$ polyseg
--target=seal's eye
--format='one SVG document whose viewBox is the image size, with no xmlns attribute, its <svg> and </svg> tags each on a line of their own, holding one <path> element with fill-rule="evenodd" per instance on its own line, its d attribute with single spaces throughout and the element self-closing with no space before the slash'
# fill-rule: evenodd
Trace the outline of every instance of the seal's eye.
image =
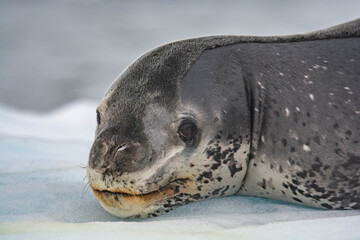
<svg viewBox="0 0 360 240">
<path fill-rule="evenodd" d="M 185 123 L 181 124 L 178 130 L 179 137 L 180 137 L 182 141 L 187 142 L 188 142 L 194 139 L 196 132 L 196 126 L 192 123 Z"/>
<path fill-rule="evenodd" d="M 101 116 L 99 111 L 98 110 L 96 111 L 97 117 L 97 124 L 100 124 L 101 120 Z"/>
</svg>

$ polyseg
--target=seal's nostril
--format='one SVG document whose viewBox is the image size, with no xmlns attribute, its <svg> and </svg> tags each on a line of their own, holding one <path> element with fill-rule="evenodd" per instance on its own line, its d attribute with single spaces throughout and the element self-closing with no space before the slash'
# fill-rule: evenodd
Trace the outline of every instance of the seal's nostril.
<svg viewBox="0 0 360 240">
<path fill-rule="evenodd" d="M 120 145 L 120 146 L 117 150 L 118 152 L 121 151 L 125 150 L 127 148 L 126 144 L 122 144 L 124 145 Z"/>
</svg>

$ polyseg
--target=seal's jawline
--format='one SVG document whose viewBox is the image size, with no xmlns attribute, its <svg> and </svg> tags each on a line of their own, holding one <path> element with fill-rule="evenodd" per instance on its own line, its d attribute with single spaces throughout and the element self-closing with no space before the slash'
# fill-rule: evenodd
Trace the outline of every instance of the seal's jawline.
<svg viewBox="0 0 360 240">
<path fill-rule="evenodd" d="M 106 194 L 115 195 L 123 197 L 143 197 L 151 195 L 157 193 L 157 194 L 162 192 L 162 191 L 172 187 L 171 185 L 178 184 L 182 184 L 189 180 L 190 179 L 185 178 L 183 179 L 176 179 L 172 181 L 166 185 L 156 190 L 150 192 L 139 194 L 131 194 L 119 191 L 115 192 L 107 190 L 99 190 L 92 187 L 91 187 L 93 191 L 99 194 Z"/>
</svg>

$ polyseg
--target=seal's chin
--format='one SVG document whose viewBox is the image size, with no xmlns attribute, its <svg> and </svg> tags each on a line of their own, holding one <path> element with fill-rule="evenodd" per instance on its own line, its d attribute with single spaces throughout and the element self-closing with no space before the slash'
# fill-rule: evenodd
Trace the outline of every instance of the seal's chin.
<svg viewBox="0 0 360 240">
<path fill-rule="evenodd" d="M 178 203 L 183 199 L 185 204 L 185 199 L 187 195 L 186 191 L 189 179 L 178 179 L 173 181 L 167 185 L 155 191 L 150 192 L 138 195 L 129 194 L 121 192 L 115 192 L 104 190 L 99 190 L 92 187 L 92 189 L 96 197 L 105 210 L 114 215 L 123 218 L 140 218 L 157 216 L 169 211 L 176 206 L 183 205 Z M 177 201 L 177 204 L 172 205 L 171 203 Z"/>
</svg>

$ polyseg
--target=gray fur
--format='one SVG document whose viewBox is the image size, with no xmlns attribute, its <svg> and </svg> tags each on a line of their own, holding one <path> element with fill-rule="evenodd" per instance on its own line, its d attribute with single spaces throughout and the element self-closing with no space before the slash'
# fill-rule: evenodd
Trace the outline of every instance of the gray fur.
<svg viewBox="0 0 360 240">
<path fill-rule="evenodd" d="M 113 203 L 121 200 L 116 200 L 124 194 L 136 195 L 156 191 L 172 181 L 175 198 L 168 199 L 166 204 L 158 203 L 156 210 L 146 210 L 131 214 L 120 214 L 114 210 L 107 210 L 119 216 L 132 217 L 155 216 L 186 203 L 223 195 L 242 194 L 270 197 L 317 207 L 334 208 L 359 208 L 359 124 L 358 116 L 359 106 L 359 55 L 360 19 L 335 27 L 307 34 L 274 37 L 216 36 L 190 39 L 167 44 L 150 51 L 133 63 L 110 87 L 98 109 L 101 121 L 96 130 L 96 138 L 90 153 L 88 172 L 90 187 L 100 180 L 92 175 L 92 171 L 102 176 L 103 186 L 97 194 L 110 194 Z M 190 120 L 199 126 L 195 143 L 184 145 L 178 138 L 174 125 L 184 105 Z M 352 103 L 347 105 L 331 102 L 342 107 L 328 110 L 328 99 L 319 97 L 324 91 L 341 88 L 353 89 Z M 310 93 L 311 86 L 303 85 L 304 81 L 312 81 L 311 76 L 305 77 L 304 68 L 324 68 L 319 59 L 328 63 L 329 71 L 313 76 L 320 76 L 316 86 L 316 93 Z M 141 173 L 159 164 L 166 154 L 170 154 L 167 161 L 153 174 L 145 179 L 138 179 Z M 194 166 L 197 175 L 195 179 L 190 179 L 186 172 Z M 186 192 L 188 181 L 200 192 Z M 345 78 L 336 75 L 335 70 L 344 67 Z M 338 119 L 319 126 L 335 113 Z M 171 155 L 171 149 L 183 148 L 182 152 Z M 202 163 L 198 163 L 195 158 L 201 152 Z M 125 144 L 127 149 L 120 152 L 116 150 Z M 341 126 L 334 131 L 330 126 L 335 124 Z M 320 136 L 324 131 L 329 133 L 325 138 Z M 289 74 L 287 82 L 280 78 Z M 345 50 L 335 55 L 336 49 Z M 304 95 L 311 99 L 299 100 Z M 211 191 L 211 184 L 215 181 L 216 185 Z M 275 176 L 265 175 L 268 170 Z M 230 184 L 232 178 L 239 182 Z M 324 58 L 336 59 L 335 63 Z M 349 56 L 355 56 L 350 64 Z M 337 152 L 323 151 L 329 148 Z M 311 106 L 314 97 L 317 102 Z M 229 174 L 223 177 L 225 169 Z M 342 101 L 343 93 L 337 101 Z M 329 177 L 331 172 L 337 176 Z M 113 191 L 120 195 L 111 195 Z M 295 122 L 288 122 L 289 117 Z M 212 141 L 203 142 L 204 138 Z M 278 53 L 282 58 L 272 53 Z M 295 146 L 296 154 L 292 151 Z M 301 129 L 307 126 L 306 131 Z"/>
</svg>

